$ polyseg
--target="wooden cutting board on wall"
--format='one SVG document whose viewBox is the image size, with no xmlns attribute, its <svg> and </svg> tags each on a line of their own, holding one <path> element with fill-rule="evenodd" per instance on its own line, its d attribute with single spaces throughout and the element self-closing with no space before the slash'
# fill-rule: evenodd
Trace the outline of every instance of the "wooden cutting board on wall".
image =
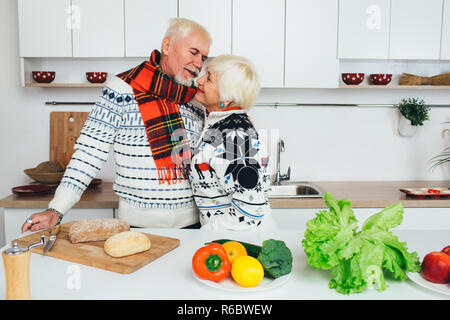
<svg viewBox="0 0 450 320">
<path fill-rule="evenodd" d="M 97 268 L 123 274 L 129 274 L 139 269 L 176 248 L 181 244 L 179 239 L 144 233 L 151 241 L 151 247 L 149 250 L 129 256 L 118 258 L 114 258 L 108 255 L 104 250 L 104 245 L 105 241 L 97 241 L 72 244 L 69 239 L 69 231 L 70 227 L 75 221 L 62 224 L 56 241 L 50 251 L 46 253 L 47 256 L 56 258 Z M 48 233 L 50 229 L 40 232 L 36 232 L 11 242 L 12 245 L 15 241 L 20 246 L 27 246 L 33 243 L 40 242 L 40 238 L 42 234 L 46 234 L 46 242 L 48 239 Z M 44 246 L 39 246 L 30 250 L 38 254 L 43 254 L 43 250 Z"/>
<path fill-rule="evenodd" d="M 50 112 L 50 153 L 49 160 L 61 162 L 67 165 L 70 161 L 72 155 L 74 151 L 74 146 L 78 138 L 86 120 L 90 112 L 58 112 Z"/>
</svg>

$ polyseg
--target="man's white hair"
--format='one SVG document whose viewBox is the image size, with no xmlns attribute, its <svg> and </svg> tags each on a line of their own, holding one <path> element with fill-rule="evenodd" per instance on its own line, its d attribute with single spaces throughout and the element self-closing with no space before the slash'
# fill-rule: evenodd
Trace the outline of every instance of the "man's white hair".
<svg viewBox="0 0 450 320">
<path fill-rule="evenodd" d="M 171 18 L 169 21 L 169 26 L 166 32 L 165 36 L 175 41 L 179 36 L 183 38 L 187 37 L 190 33 L 194 31 L 198 31 L 208 40 L 211 45 L 212 39 L 208 31 L 202 26 L 195 21 L 184 18 Z"/>
<path fill-rule="evenodd" d="M 260 89 L 259 77 L 253 65 L 247 58 L 238 56 L 228 55 L 220 55 L 211 60 L 208 64 L 207 71 L 216 73 L 219 87 L 219 93 L 221 101 L 232 101 L 231 105 L 240 106 L 243 110 L 248 110 L 252 107 L 255 100 L 259 93 Z"/>
</svg>

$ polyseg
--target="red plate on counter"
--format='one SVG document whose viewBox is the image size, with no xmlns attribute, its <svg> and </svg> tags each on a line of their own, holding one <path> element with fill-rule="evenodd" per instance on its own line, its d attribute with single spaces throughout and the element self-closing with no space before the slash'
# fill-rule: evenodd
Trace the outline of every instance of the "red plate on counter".
<svg viewBox="0 0 450 320">
<path fill-rule="evenodd" d="M 404 188 L 400 189 L 400 191 L 405 193 L 407 196 L 416 198 L 417 199 L 450 199 L 450 190 L 449 188 L 439 187 L 430 187 L 426 188 Z"/>
<path fill-rule="evenodd" d="M 19 186 L 12 188 L 12 192 L 17 195 L 20 196 L 32 196 L 45 195 L 50 193 L 52 189 L 52 187 L 48 185 L 26 185 L 22 186 Z"/>
<path fill-rule="evenodd" d="M 101 184 L 102 183 L 102 179 L 100 179 L 94 178 L 89 185 L 88 188 L 94 188 Z"/>
</svg>

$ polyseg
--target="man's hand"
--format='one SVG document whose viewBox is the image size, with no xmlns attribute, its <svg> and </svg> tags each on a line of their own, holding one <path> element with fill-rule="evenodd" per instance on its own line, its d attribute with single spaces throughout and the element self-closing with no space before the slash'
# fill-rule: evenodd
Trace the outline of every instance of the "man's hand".
<svg viewBox="0 0 450 320">
<path fill-rule="evenodd" d="M 27 220 L 22 226 L 22 233 L 23 233 L 29 230 L 34 231 L 45 229 L 55 226 L 58 221 L 59 217 L 56 213 L 50 210 L 45 210 L 45 211 L 37 213 L 34 214 L 30 216 L 31 221 L 32 219 L 32 224 L 30 224 Z"/>
</svg>

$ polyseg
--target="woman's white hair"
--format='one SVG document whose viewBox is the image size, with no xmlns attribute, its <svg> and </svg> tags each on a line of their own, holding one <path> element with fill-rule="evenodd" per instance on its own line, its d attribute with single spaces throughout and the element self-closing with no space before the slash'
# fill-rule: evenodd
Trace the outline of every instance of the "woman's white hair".
<svg viewBox="0 0 450 320">
<path fill-rule="evenodd" d="M 208 64 L 208 71 L 216 73 L 218 81 L 219 93 L 221 101 L 231 101 L 231 105 L 238 106 L 245 110 L 249 110 L 252 106 L 260 90 L 259 77 L 252 64 L 247 58 L 238 56 L 228 55 L 220 55 L 211 60 Z"/>
<path fill-rule="evenodd" d="M 211 36 L 207 30 L 202 26 L 195 21 L 183 18 L 171 18 L 169 21 L 169 26 L 166 32 L 165 36 L 175 41 L 176 41 L 177 37 L 181 36 L 183 38 L 187 37 L 192 31 L 199 31 L 209 42 L 211 45 L 212 41 Z"/>
</svg>

